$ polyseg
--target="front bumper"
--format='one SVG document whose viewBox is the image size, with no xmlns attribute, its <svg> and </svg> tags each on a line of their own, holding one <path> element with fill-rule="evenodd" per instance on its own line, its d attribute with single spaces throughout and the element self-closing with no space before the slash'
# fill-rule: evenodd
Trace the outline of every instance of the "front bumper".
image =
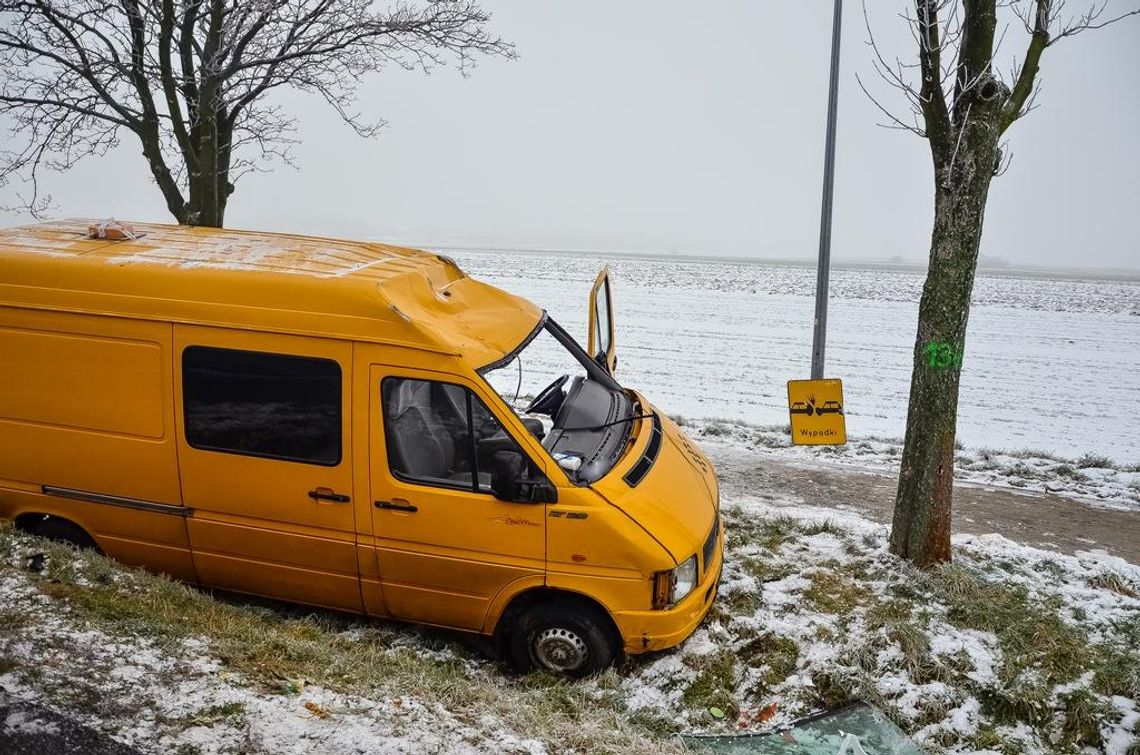
<svg viewBox="0 0 1140 755">
<path fill-rule="evenodd" d="M 624 640 L 624 651 L 630 655 L 667 649 L 678 645 L 692 634 L 710 610 L 716 598 L 723 562 L 724 528 L 722 522 L 718 528 L 715 557 L 705 570 L 702 581 L 686 598 L 671 608 L 663 610 L 643 610 L 615 612 L 613 617 Z"/>
</svg>

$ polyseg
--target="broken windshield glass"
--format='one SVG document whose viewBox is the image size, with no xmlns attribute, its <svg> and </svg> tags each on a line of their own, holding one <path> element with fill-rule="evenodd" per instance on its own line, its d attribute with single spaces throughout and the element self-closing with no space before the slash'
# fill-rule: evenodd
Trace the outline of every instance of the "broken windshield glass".
<svg viewBox="0 0 1140 755">
<path fill-rule="evenodd" d="M 795 723 L 787 730 L 764 734 L 709 736 L 681 736 L 684 742 L 694 753 L 708 753 L 712 755 L 864 755 L 922 755 L 922 751 L 893 723 L 877 710 L 863 703 L 855 703 L 848 706 L 809 717 Z"/>
</svg>

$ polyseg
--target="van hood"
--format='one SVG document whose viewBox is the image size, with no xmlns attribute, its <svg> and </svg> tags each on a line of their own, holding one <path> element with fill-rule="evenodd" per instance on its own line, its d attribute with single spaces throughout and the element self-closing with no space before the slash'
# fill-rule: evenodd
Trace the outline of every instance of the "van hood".
<svg viewBox="0 0 1140 755">
<path fill-rule="evenodd" d="M 650 447 L 653 421 L 643 421 L 637 438 L 625 459 L 592 487 L 641 526 L 667 550 L 678 564 L 700 550 L 713 525 L 718 505 L 718 487 L 711 463 L 674 423 L 639 397 L 640 403 L 658 417 L 662 431 L 660 450 L 647 473 L 632 485 L 626 478 L 635 469 Z"/>
</svg>

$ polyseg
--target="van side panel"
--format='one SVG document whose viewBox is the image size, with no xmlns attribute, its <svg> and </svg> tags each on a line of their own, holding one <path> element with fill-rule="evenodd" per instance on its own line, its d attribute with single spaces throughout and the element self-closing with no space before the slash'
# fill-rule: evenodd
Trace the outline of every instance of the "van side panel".
<svg viewBox="0 0 1140 755">
<path fill-rule="evenodd" d="M 90 533 L 107 554 L 128 563 L 143 564 L 185 580 L 194 580 L 180 490 L 175 446 L 171 368 L 172 325 L 118 318 L 0 307 L 0 518 L 11 519 L 24 513 L 49 514 L 70 519 Z"/>
<path fill-rule="evenodd" d="M 153 342 L 0 327 L 0 416 L 16 421 L 88 431 L 129 438 L 161 439 L 163 435 L 162 346 Z M 130 402 L 113 403 L 112 399 L 127 386 L 131 386 Z"/>
<path fill-rule="evenodd" d="M 178 446 L 184 500 L 194 513 L 187 519 L 196 569 L 202 585 L 356 612 L 363 610 L 356 550 L 356 530 L 352 500 L 352 451 L 350 386 L 352 344 L 345 341 L 183 325 L 174 328 L 174 392 Z M 306 425 L 339 422 L 340 459 L 335 463 L 323 464 L 193 446 L 187 435 L 187 389 L 186 356 L 188 349 L 213 349 L 234 354 L 301 357 L 336 365 L 339 372 L 340 404 L 337 419 L 317 414 Z M 265 433 L 265 414 L 244 414 L 236 408 L 229 410 L 228 423 L 250 437 Z M 337 500 L 312 495 L 321 490 L 344 497 Z"/>
</svg>

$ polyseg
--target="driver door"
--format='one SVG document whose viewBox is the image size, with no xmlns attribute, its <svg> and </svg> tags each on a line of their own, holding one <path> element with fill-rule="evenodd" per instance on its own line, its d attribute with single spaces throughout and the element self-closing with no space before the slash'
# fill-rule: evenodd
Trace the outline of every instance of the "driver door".
<svg viewBox="0 0 1140 755">
<path fill-rule="evenodd" d="M 512 503 L 497 499 L 490 490 L 489 460 L 497 449 L 520 449 L 473 385 L 456 376 L 427 371 L 373 364 L 369 372 L 370 475 L 373 531 L 382 593 L 389 612 L 395 618 L 480 631 L 492 602 L 499 593 L 518 580 L 541 585 L 545 577 L 545 506 L 540 503 Z"/>
<path fill-rule="evenodd" d="M 615 372 L 617 361 L 614 334 L 615 333 L 611 289 L 608 268 L 603 268 L 596 278 L 589 296 L 589 313 L 588 354 L 611 375 Z"/>
</svg>

